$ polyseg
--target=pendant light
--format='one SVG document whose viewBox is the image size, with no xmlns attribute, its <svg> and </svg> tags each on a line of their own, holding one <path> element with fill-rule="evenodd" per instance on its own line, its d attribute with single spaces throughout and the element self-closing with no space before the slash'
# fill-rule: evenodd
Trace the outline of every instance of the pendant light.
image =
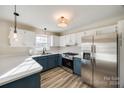
<svg viewBox="0 0 124 93">
<path fill-rule="evenodd" d="M 47 35 L 46 30 L 48 29 L 46 28 L 43 29 L 45 35 Z"/>
<path fill-rule="evenodd" d="M 14 38 L 17 39 L 17 16 L 19 16 L 19 15 L 16 11 L 16 4 L 14 7 L 15 10 L 13 14 L 14 14 L 14 20 L 15 18 L 14 23 Z"/>
<path fill-rule="evenodd" d="M 48 28 L 44 28 L 45 33 L 47 29 Z"/>
</svg>

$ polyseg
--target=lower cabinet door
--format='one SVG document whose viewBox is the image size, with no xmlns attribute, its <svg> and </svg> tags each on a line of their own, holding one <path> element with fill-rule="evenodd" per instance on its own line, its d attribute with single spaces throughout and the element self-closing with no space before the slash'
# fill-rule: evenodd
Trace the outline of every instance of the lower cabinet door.
<svg viewBox="0 0 124 93">
<path fill-rule="evenodd" d="M 42 67 L 43 65 L 43 71 L 48 69 L 48 58 L 46 57 L 43 58 L 41 57 L 40 56 L 38 64 L 39 63 Z"/>
<path fill-rule="evenodd" d="M 56 65 L 56 56 L 54 55 L 49 55 L 48 58 L 48 66 L 49 70 L 50 68 L 54 68 Z"/>
<path fill-rule="evenodd" d="M 78 75 L 81 75 L 81 59 L 79 58 L 74 58 L 74 73 Z"/>
<path fill-rule="evenodd" d="M 43 71 L 56 67 L 59 65 L 61 65 L 62 61 L 62 58 L 60 54 L 54 54 L 52 55 L 44 56 L 32 58 L 35 60 L 42 66 L 43 66 Z"/>
<path fill-rule="evenodd" d="M 62 55 L 60 54 L 58 54 L 58 66 L 62 66 Z"/>
<path fill-rule="evenodd" d="M 59 54 L 56 54 L 55 57 L 55 66 L 56 68 L 59 64 Z"/>
</svg>

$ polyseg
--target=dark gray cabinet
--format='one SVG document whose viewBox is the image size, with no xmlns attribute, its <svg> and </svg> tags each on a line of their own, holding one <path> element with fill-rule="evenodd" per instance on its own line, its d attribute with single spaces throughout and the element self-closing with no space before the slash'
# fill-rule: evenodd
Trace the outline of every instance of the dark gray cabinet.
<svg viewBox="0 0 124 93">
<path fill-rule="evenodd" d="M 81 75 L 81 59 L 76 57 L 74 57 L 74 73 L 78 75 Z"/>
</svg>

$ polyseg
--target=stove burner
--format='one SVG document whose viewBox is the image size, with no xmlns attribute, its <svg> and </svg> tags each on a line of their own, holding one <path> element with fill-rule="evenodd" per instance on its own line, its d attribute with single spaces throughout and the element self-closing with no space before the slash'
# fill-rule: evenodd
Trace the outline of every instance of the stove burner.
<svg viewBox="0 0 124 93">
<path fill-rule="evenodd" d="M 68 52 L 67 53 L 63 53 L 63 54 L 73 56 L 78 55 L 78 53 L 74 53 Z"/>
</svg>

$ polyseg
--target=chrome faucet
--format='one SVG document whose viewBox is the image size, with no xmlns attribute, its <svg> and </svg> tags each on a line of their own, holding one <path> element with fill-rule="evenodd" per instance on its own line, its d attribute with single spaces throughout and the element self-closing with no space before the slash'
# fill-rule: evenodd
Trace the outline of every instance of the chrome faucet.
<svg viewBox="0 0 124 93">
<path fill-rule="evenodd" d="M 46 54 L 46 48 L 43 48 L 42 54 Z"/>
</svg>

